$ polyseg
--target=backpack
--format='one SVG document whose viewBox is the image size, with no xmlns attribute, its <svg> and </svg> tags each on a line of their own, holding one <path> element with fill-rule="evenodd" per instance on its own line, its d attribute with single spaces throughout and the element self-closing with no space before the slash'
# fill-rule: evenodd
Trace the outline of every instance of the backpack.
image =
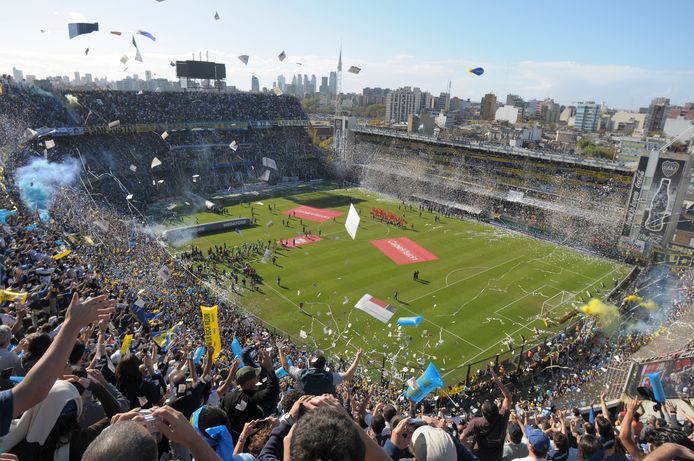
<svg viewBox="0 0 694 461">
<path fill-rule="evenodd" d="M 299 377 L 299 381 L 304 392 L 309 395 L 336 394 L 336 389 L 333 383 L 332 373 L 321 370 L 319 369 L 312 368 L 302 371 Z"/>
</svg>

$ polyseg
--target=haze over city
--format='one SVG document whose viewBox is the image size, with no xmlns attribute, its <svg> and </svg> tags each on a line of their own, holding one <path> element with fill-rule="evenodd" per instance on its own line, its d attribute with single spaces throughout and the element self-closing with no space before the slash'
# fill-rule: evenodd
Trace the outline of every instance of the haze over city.
<svg viewBox="0 0 694 461">
<path fill-rule="evenodd" d="M 258 77 L 261 87 L 271 88 L 278 75 L 307 74 L 326 75 L 335 70 L 341 43 L 345 66 L 355 65 L 363 69 L 359 75 L 344 74 L 343 92 L 360 92 L 363 87 L 395 88 L 409 84 L 437 94 L 451 81 L 451 95 L 478 101 L 487 92 L 519 94 L 526 99 L 550 97 L 562 105 L 584 100 L 604 101 L 610 107 L 634 109 L 645 106 L 652 97 L 665 96 L 675 105 L 694 99 L 694 67 L 680 50 L 690 41 L 689 30 L 694 4 L 686 1 L 664 2 L 654 12 L 652 2 L 589 2 L 571 3 L 540 1 L 529 5 L 511 1 L 487 3 L 469 2 L 356 1 L 340 4 L 297 1 L 288 3 L 267 1 L 249 2 L 200 1 L 193 4 L 182 0 L 101 2 L 77 1 L 52 3 L 34 0 L 4 4 L 0 41 L 9 45 L 0 50 L 0 69 L 7 74 L 15 67 L 38 77 L 72 75 L 76 71 L 115 80 L 150 70 L 154 76 L 175 80 L 171 60 L 191 59 L 192 54 L 227 64 L 227 84 L 248 91 L 253 74 Z M 101 32 L 68 39 L 67 22 L 99 22 Z M 156 35 L 156 42 L 137 35 L 144 62 L 136 62 L 129 31 L 144 30 Z M 469 68 L 483 66 L 486 72 L 480 79 L 468 73 Z M 243 54 L 251 56 L 247 66 L 236 58 Z M 284 49 L 288 58 L 281 63 L 276 57 Z M 118 61 L 125 54 L 131 57 L 127 66 Z M 123 31 L 122 37 L 109 34 L 110 30 Z"/>
</svg>

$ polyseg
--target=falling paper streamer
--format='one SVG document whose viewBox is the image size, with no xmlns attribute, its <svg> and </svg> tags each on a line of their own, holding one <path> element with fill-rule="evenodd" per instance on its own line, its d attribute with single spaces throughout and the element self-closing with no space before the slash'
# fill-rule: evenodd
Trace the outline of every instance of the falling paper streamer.
<svg viewBox="0 0 694 461">
<path fill-rule="evenodd" d="M 163 163 L 156 157 L 154 157 L 151 163 L 151 169 L 161 165 Z"/>
<path fill-rule="evenodd" d="M 300 330 L 299 336 L 303 339 L 307 339 L 308 337 L 307 333 L 303 330 Z"/>
<path fill-rule="evenodd" d="M 238 148 L 238 144 L 236 140 L 233 140 L 229 145 L 230 148 L 235 152 Z"/>
<path fill-rule="evenodd" d="M 87 34 L 98 31 L 99 27 L 98 23 L 68 23 L 69 33 L 69 38 L 72 39 L 78 36 L 78 35 Z"/>
<path fill-rule="evenodd" d="M 282 90 L 278 87 L 274 87 L 273 90 L 276 96 L 281 96 L 283 94 Z"/>
<path fill-rule="evenodd" d="M 277 171 L 278 169 L 275 160 L 272 159 L 267 157 L 263 157 L 262 160 L 262 165 L 265 167 L 271 168 Z"/>
<path fill-rule="evenodd" d="M 220 18 L 220 14 L 219 16 L 218 12 L 215 12 L 214 18 L 215 20 L 219 20 Z"/>
<path fill-rule="evenodd" d="M 296 62 L 297 65 L 302 65 L 304 64 L 300 62 Z"/>
<path fill-rule="evenodd" d="M 349 73 L 358 74 L 360 73 L 361 69 L 361 68 L 354 66 L 350 66 L 350 67 L 348 70 Z"/>
<path fill-rule="evenodd" d="M 166 131 L 162 133 L 161 136 L 162 139 L 165 140 L 169 137 L 169 133 Z"/>
<path fill-rule="evenodd" d="M 142 56 L 141 56 L 139 48 L 135 39 L 134 35 L 132 35 L 132 43 L 136 50 L 136 55 L 134 59 L 137 61 L 142 62 L 143 62 Z"/>
<path fill-rule="evenodd" d="M 176 65 L 174 61 L 171 61 L 170 64 L 171 67 L 175 67 Z"/>
<path fill-rule="evenodd" d="M 270 170 L 265 170 L 259 179 L 266 182 L 269 181 L 270 177 Z"/>
<path fill-rule="evenodd" d="M 134 165 L 132 163 L 129 167 L 129 168 L 132 172 L 136 172 L 137 171 L 137 167 Z"/>
<path fill-rule="evenodd" d="M 91 49 L 87 48 L 85 50 L 85 55 L 88 55 L 89 54 L 89 50 Z"/>
<path fill-rule="evenodd" d="M 133 196 L 133 194 L 129 194 L 126 196 L 126 200 L 132 200 Z"/>
<path fill-rule="evenodd" d="M 350 207 L 347 218 L 345 222 L 345 228 L 348 233 L 353 240 L 356 238 L 357 231 L 360 223 L 360 217 L 353 205 L 354 204 L 350 204 Z"/>
<path fill-rule="evenodd" d="M 128 59 L 127 55 L 123 55 L 120 59 L 120 61 L 122 64 L 126 64 L 128 62 L 129 58 Z"/>
<path fill-rule="evenodd" d="M 45 143 L 45 147 L 50 150 L 51 149 L 55 147 L 55 142 L 52 140 L 46 140 Z"/>
<path fill-rule="evenodd" d="M 156 41 L 156 39 L 153 35 L 148 32 L 141 30 L 139 30 L 135 33 L 144 36 L 151 39 L 152 41 Z"/>
<path fill-rule="evenodd" d="M 245 65 L 247 65 L 249 61 L 249 56 L 247 55 L 241 55 L 237 57 L 239 58 L 238 59 L 242 61 Z"/>
<path fill-rule="evenodd" d="M 110 31 L 110 33 L 114 35 L 121 36 L 122 34 L 122 32 L 118 31 Z"/>
<path fill-rule="evenodd" d="M 111 128 L 115 128 L 121 125 L 119 120 L 115 120 L 113 121 L 108 123 L 108 127 Z"/>
<path fill-rule="evenodd" d="M 286 58 L 286 54 L 285 51 L 282 51 L 278 56 L 279 61 L 281 62 Z"/>
</svg>

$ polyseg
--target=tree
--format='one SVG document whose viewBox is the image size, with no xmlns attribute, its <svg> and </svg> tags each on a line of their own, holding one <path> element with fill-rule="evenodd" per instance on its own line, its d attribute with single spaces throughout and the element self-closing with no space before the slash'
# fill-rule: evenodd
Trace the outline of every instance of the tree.
<svg viewBox="0 0 694 461">
<path fill-rule="evenodd" d="M 313 113 L 318 112 L 318 109 L 319 99 L 315 98 L 307 98 L 302 100 L 302 106 L 305 112 L 309 113 Z"/>
</svg>

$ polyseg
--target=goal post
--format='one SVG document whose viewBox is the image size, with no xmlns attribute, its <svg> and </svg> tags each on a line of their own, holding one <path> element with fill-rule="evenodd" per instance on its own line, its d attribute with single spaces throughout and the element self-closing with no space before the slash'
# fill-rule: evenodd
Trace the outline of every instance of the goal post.
<svg viewBox="0 0 694 461">
<path fill-rule="evenodd" d="M 562 291 L 544 301 L 542 305 L 541 317 L 551 314 L 555 309 L 570 302 L 574 300 L 577 294 L 570 292 L 562 290 Z"/>
</svg>

